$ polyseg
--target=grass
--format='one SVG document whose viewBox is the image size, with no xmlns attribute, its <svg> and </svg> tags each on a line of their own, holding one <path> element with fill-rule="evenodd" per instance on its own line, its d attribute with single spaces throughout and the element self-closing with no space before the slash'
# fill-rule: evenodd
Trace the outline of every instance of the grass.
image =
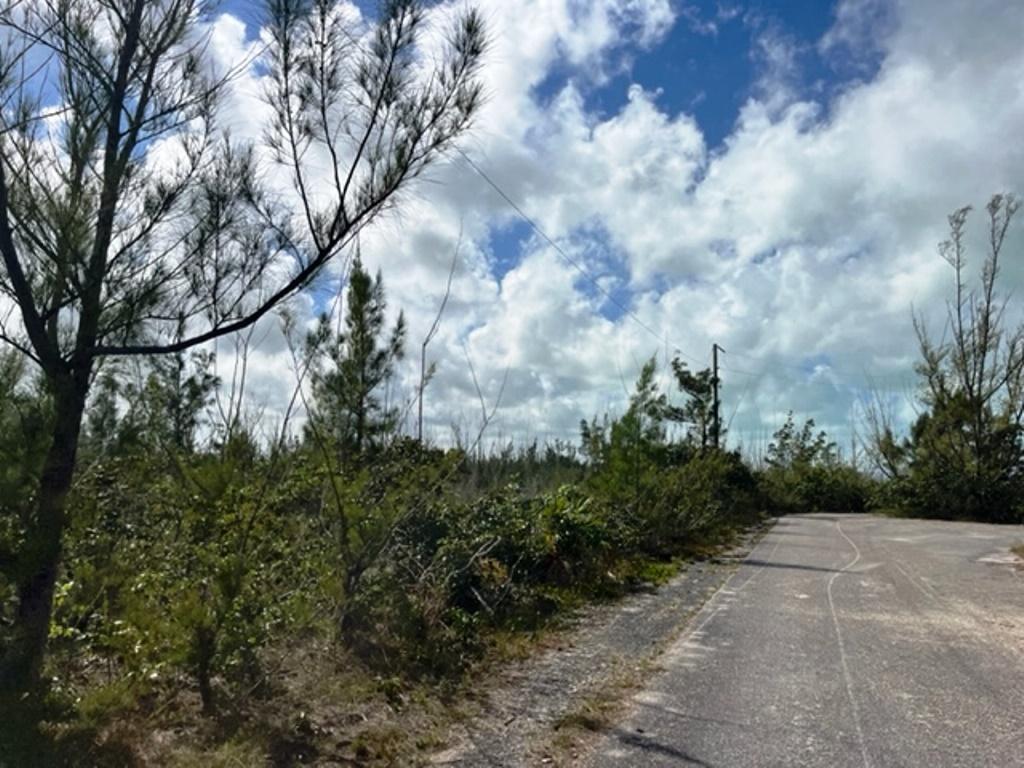
<svg viewBox="0 0 1024 768">
<path fill-rule="evenodd" d="M 554 733 L 545 752 L 557 764 L 562 764 L 575 755 L 589 734 L 605 732 L 617 720 L 630 695 L 641 689 L 655 667 L 653 657 L 637 663 L 619 656 L 613 663 L 614 670 L 602 681 L 601 688 L 583 697 L 574 708 L 562 715 L 553 726 Z"/>
<path fill-rule="evenodd" d="M 412 765 L 410 757 L 440 746 L 447 726 L 458 714 L 458 708 L 449 706 L 451 697 L 441 686 L 382 680 L 355 659 L 328 643 L 309 640 L 303 646 L 278 649 L 265 660 L 266 667 L 274 672 L 274 683 L 241 698 L 220 697 L 215 715 L 201 716 L 197 696 L 184 681 L 170 681 L 161 691 L 132 695 L 127 685 L 87 687 L 81 699 L 70 692 L 52 693 L 40 701 L 0 702 L 0 767 L 130 768 L 148 766 L 250 768 L 312 764 L 376 766 Z M 46 724 L 39 729 L 32 725 L 40 720 Z"/>
</svg>

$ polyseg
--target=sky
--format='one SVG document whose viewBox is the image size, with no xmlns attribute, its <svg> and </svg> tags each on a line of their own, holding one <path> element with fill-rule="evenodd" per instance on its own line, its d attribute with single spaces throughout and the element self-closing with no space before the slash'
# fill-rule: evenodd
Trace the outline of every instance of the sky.
<svg viewBox="0 0 1024 768">
<path fill-rule="evenodd" d="M 482 70 L 488 101 L 461 147 L 473 162 L 453 152 L 402 198 L 402 206 L 361 237 L 363 260 L 382 271 L 392 315 L 403 309 L 409 324 L 408 351 L 391 398 L 400 402 L 414 393 L 421 341 L 434 318 L 458 246 L 452 296 L 427 355 L 438 367 L 426 395 L 427 432 L 440 443 L 477 429 L 482 409 L 472 375 L 488 408 L 497 405 L 491 440 L 576 439 L 580 420 L 622 410 L 641 364 L 656 355 L 667 387 L 666 361 L 678 353 L 695 368 L 709 365 L 712 343 L 723 347 L 723 411 L 732 443 L 759 452 L 790 411 L 823 427 L 845 448 L 851 443 L 865 397 L 885 397 L 905 422 L 914 415 L 915 310 L 938 335 L 953 276 L 936 251 L 953 209 L 973 204 L 969 258 L 975 266 L 983 259 L 984 207 L 991 193 L 1020 191 L 1024 183 L 1024 47 L 1024 7 L 993 0 L 758 0 L 478 0 L 492 43 Z M 258 331 L 249 369 L 250 394 L 267 413 L 280 415 L 295 386 L 289 355 L 272 318 Z M 241 60 L 260 34 L 252 3 L 229 0 L 215 22 L 214 53 L 225 61 Z M 227 106 L 226 122 L 244 134 L 256 112 L 257 73 L 249 72 Z M 1024 274 L 1018 255 L 1024 240 L 1019 225 L 1011 235 L 1003 287 L 1019 293 Z M 341 285 L 339 278 L 295 302 L 292 311 L 307 323 Z M 472 167 L 476 165 L 529 218 L 528 222 Z M 222 375 L 230 368 L 230 345 L 222 345 Z M 465 4 L 434 6 L 435 16 Z"/>
</svg>

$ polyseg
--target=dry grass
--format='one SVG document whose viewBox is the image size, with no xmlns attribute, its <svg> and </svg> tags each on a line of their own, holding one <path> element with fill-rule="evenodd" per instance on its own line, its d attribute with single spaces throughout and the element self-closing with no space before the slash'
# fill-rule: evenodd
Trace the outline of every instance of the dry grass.
<svg viewBox="0 0 1024 768">
<path fill-rule="evenodd" d="M 9 709 L 0 704 L 0 768 L 35 766 L 144 768 L 150 766 L 248 768 L 307 765 L 412 766 L 422 762 L 421 756 L 441 745 L 450 724 L 460 717 L 459 692 L 441 685 L 415 684 L 376 677 L 352 657 L 326 642 L 307 641 L 300 647 L 279 650 L 264 661 L 274 683 L 253 688 L 246 696 L 230 697 L 221 690 L 215 715 L 203 716 L 197 694 L 183 681 L 169 681 L 154 692 L 128 691 L 123 685 L 89 689 L 88 698 L 62 710 L 44 702 L 46 727 L 41 734 L 27 725 L 31 715 L 26 710 L 23 724 L 5 716 Z"/>
<path fill-rule="evenodd" d="M 175 733 L 162 746 L 149 739 L 145 765 L 204 766 L 218 764 L 243 766 L 318 765 L 405 766 L 419 762 L 416 756 L 439 745 L 450 720 L 457 715 L 458 709 L 445 706 L 446 694 L 433 687 L 377 678 L 346 654 L 325 645 L 290 650 L 279 673 L 277 688 L 240 705 L 236 725 L 224 720 L 193 732 Z"/>
<path fill-rule="evenodd" d="M 651 658 L 638 662 L 621 658 L 615 659 L 614 668 L 602 681 L 599 689 L 584 696 L 574 708 L 560 717 L 553 727 L 554 733 L 544 751 L 546 758 L 556 765 L 566 765 L 575 761 L 579 756 L 583 746 L 593 734 L 605 731 L 618 720 L 631 695 L 642 689 L 645 682 L 656 668 L 655 660 Z"/>
</svg>

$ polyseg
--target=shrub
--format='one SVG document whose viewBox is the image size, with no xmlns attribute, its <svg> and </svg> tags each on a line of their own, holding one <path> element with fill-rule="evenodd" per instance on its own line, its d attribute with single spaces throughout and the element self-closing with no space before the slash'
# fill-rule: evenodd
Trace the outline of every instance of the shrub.
<svg viewBox="0 0 1024 768">
<path fill-rule="evenodd" d="M 859 512 L 867 508 L 871 490 L 871 482 L 855 469 L 841 462 L 835 443 L 831 442 L 824 431 L 814 432 L 814 420 L 808 420 L 798 430 L 790 413 L 786 422 L 775 434 L 768 451 L 767 466 L 760 476 L 760 485 L 768 505 L 777 512 Z"/>
<path fill-rule="evenodd" d="M 647 551 L 662 554 L 669 554 L 710 539 L 719 538 L 723 533 L 753 522 L 759 516 L 756 480 L 737 454 L 710 450 L 697 453 L 684 464 L 665 471 L 661 483 L 664 490 L 651 510 L 651 518 L 645 538 Z"/>
</svg>

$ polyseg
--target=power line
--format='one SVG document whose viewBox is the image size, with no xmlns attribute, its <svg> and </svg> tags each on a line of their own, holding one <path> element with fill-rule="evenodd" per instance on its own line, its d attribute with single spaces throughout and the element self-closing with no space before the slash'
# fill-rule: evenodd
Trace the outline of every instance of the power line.
<svg viewBox="0 0 1024 768">
<path fill-rule="evenodd" d="M 809 380 L 817 375 L 833 374 L 841 380 L 837 383 L 848 388 L 861 389 L 875 389 L 886 391 L 916 386 L 920 379 L 912 372 L 887 374 L 878 377 L 863 370 L 858 374 L 828 365 L 820 369 L 810 369 L 800 366 L 783 363 L 777 363 L 757 371 L 752 371 L 727 365 L 720 366 L 722 371 L 758 379 L 768 376 L 775 376 L 790 380 Z M 743 356 L 753 360 L 757 359 L 749 356 Z M 800 375 L 794 377 L 793 372 Z"/>
<path fill-rule="evenodd" d="M 827 372 L 832 372 L 846 379 L 855 379 L 865 382 L 870 385 L 885 381 L 895 381 L 902 383 L 912 380 L 916 381 L 916 375 L 911 371 L 900 373 L 893 373 L 876 376 L 863 369 L 856 372 L 838 367 L 826 362 L 811 366 L 809 371 L 808 366 L 781 362 L 776 362 L 758 372 L 747 371 L 723 366 L 723 370 L 750 375 L 763 376 L 771 370 L 785 369 L 795 371 L 806 377 L 815 373 L 820 366 Z M 763 359 L 750 354 L 742 352 L 735 352 L 730 355 L 763 364 Z"/>
<path fill-rule="evenodd" d="M 556 253 L 567 263 L 575 269 L 603 295 L 606 299 L 634 321 L 639 326 L 662 344 L 671 344 L 671 340 L 664 334 L 660 334 L 644 321 L 629 307 L 621 302 L 610 292 L 603 287 L 593 275 L 576 259 L 571 256 L 553 239 L 484 171 L 457 145 L 456 150 L 476 173 L 489 184 L 500 197 L 532 228 L 534 232 L 553 248 Z M 695 363 L 703 365 L 703 361 L 682 351 L 678 346 L 673 345 L 679 355 Z"/>
<path fill-rule="evenodd" d="M 454 147 L 473 171 L 477 173 L 541 239 L 547 243 L 563 261 L 571 266 L 613 305 L 619 309 L 642 329 L 662 344 L 674 346 L 677 354 L 697 365 L 704 366 L 707 361 L 685 352 L 677 345 L 673 345 L 667 335 L 660 333 L 643 320 L 628 306 L 615 297 L 612 293 L 602 286 L 595 276 L 577 259 L 572 256 L 541 228 L 539 224 L 485 171 L 460 147 Z M 801 366 L 778 362 L 760 371 L 750 371 L 727 365 L 720 366 L 722 371 L 761 378 L 780 369 L 796 371 L 806 378 L 815 372 Z M 856 376 L 828 365 L 829 370 L 846 379 L 856 378 L 870 385 L 878 381 L 899 379 L 901 385 L 910 379 L 899 374 L 873 378 L 864 371 Z M 759 362 L 756 357 L 740 352 L 732 355 Z"/>
<path fill-rule="evenodd" d="M 746 396 L 752 387 L 756 384 L 760 384 L 761 377 L 747 379 L 747 383 L 740 395 L 733 410 L 732 414 L 727 422 L 726 431 L 730 431 L 734 420 L 738 414 L 741 406 Z"/>
</svg>

